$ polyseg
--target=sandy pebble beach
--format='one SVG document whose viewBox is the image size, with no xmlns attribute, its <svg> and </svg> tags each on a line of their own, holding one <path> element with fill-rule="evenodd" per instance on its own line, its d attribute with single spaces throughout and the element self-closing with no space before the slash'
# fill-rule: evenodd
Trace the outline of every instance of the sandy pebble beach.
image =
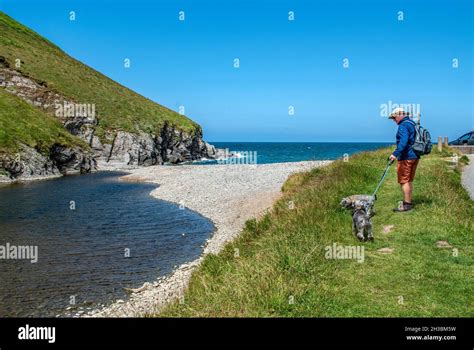
<svg viewBox="0 0 474 350">
<path fill-rule="evenodd" d="M 156 198 L 177 203 L 197 212 L 213 221 L 216 230 L 209 239 L 200 258 L 189 263 L 181 265 L 170 275 L 148 283 L 132 291 L 129 300 L 118 300 L 102 309 L 94 310 L 84 316 L 103 317 L 135 317 L 158 312 L 169 302 L 181 299 L 193 271 L 207 254 L 216 254 L 239 234 L 247 220 L 258 216 L 267 211 L 281 194 L 281 188 L 289 175 L 325 165 L 331 161 L 305 161 L 303 162 L 250 165 L 193 165 L 171 166 L 155 166 L 133 170 L 121 179 L 125 181 L 152 182 L 160 185 L 150 193 Z"/>
</svg>

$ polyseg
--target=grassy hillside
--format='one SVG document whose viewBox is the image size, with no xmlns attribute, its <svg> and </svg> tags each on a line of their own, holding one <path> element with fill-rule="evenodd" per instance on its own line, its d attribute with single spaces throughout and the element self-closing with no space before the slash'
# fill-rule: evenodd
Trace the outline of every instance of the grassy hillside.
<svg viewBox="0 0 474 350">
<path fill-rule="evenodd" d="M 152 101 L 124 87 L 67 55 L 59 48 L 6 15 L 0 11 L 0 55 L 6 58 L 12 68 L 17 58 L 21 59 L 21 68 L 17 70 L 39 81 L 45 82 L 49 88 L 79 103 L 95 104 L 100 123 L 95 134 L 102 137 L 105 130 L 112 130 L 119 129 L 132 132 L 142 131 L 156 133 L 166 121 L 189 133 L 194 132 L 200 127 L 191 120 Z"/>
<path fill-rule="evenodd" d="M 57 119 L 44 113 L 38 109 L 32 106 L 18 97 L 4 91 L 4 89 L 0 89 L 0 154 L 2 152 L 11 154 L 17 151 L 20 144 L 25 144 L 38 150 L 43 154 L 47 154 L 51 146 L 56 143 L 67 146 L 81 146 L 84 150 L 89 147 L 78 138 L 70 134 Z"/>
<path fill-rule="evenodd" d="M 256 221 L 249 221 L 241 237 L 231 244 L 218 256 L 207 256 L 199 270 L 194 273 L 183 303 L 170 306 L 161 316 L 295 316 L 342 317 L 365 316 L 474 316 L 474 230 L 473 225 L 474 205 L 461 185 L 459 171 L 450 169 L 442 154 L 434 154 L 421 160 L 415 184 L 414 201 L 417 207 L 413 212 L 399 213 L 391 212 L 401 198 L 394 167 L 380 190 L 376 206 L 377 214 L 374 218 L 375 243 L 360 243 L 351 235 L 351 214 L 338 206 L 343 196 L 372 192 L 384 168 L 389 149 L 356 155 L 347 162 L 337 161 L 327 167 L 291 177 L 284 186 L 284 197 L 276 203 L 273 212 Z M 364 245 L 366 259 L 361 263 L 351 260 L 329 260 L 325 258 L 325 247 L 335 243 L 346 246 Z M 437 248 L 437 241 L 448 241 L 452 248 Z M 385 225 L 394 225 L 392 232 L 382 233 Z M 382 248 L 390 248 L 394 251 L 388 254 L 377 251 Z M 293 210 L 288 204 L 291 200 L 295 206 Z M 234 253 L 236 248 L 239 253 L 237 258 Z"/>
</svg>

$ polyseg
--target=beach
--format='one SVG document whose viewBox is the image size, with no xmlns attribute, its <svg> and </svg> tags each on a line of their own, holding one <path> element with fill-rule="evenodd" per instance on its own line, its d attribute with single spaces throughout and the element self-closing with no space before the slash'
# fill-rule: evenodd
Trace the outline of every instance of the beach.
<svg viewBox="0 0 474 350">
<path fill-rule="evenodd" d="M 200 258 L 178 267 L 171 275 L 148 282 L 136 289 L 132 290 L 128 300 L 119 300 L 101 309 L 96 309 L 84 316 L 89 317 L 134 317 L 158 313 L 168 303 L 182 299 L 192 273 L 206 255 L 219 253 L 226 244 L 238 236 L 247 220 L 257 217 L 268 211 L 281 194 L 281 187 L 291 174 L 306 171 L 329 164 L 332 161 L 305 161 L 301 162 L 264 164 L 239 164 L 163 166 L 154 166 L 132 170 L 129 175 L 122 177 L 122 181 L 139 182 L 148 182 L 160 185 L 150 193 L 155 198 L 176 203 L 181 206 L 197 212 L 213 221 L 216 229 L 205 245 Z"/>
</svg>

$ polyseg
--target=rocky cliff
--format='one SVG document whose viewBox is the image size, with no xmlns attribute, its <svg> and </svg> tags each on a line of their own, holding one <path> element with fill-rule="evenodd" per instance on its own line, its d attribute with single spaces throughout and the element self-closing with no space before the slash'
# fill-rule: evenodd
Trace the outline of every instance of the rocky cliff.
<svg viewBox="0 0 474 350">
<path fill-rule="evenodd" d="M 39 82 L 10 67 L 5 59 L 0 56 L 0 87 L 10 94 L 14 95 L 46 113 L 58 119 L 70 133 L 84 141 L 90 147 L 69 147 L 56 143 L 45 152 L 22 144 L 15 154 L 0 153 L 0 170 L 3 169 L 3 179 L 17 180 L 75 173 L 84 173 L 97 170 L 106 170 L 123 169 L 167 163 L 178 163 L 196 160 L 206 157 L 211 159 L 218 157 L 219 151 L 215 147 L 203 141 L 201 128 L 197 128 L 194 133 L 189 134 L 166 122 L 158 128 L 156 134 L 140 132 L 135 133 L 119 130 L 109 131 L 101 138 L 95 135 L 96 128 L 100 122 L 100 115 L 95 111 L 95 107 L 79 103 L 49 88 L 45 82 Z"/>
</svg>

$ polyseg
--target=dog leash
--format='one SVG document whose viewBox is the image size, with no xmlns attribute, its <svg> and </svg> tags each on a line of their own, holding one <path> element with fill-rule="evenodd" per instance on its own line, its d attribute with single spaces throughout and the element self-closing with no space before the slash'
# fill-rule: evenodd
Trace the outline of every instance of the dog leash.
<svg viewBox="0 0 474 350">
<path fill-rule="evenodd" d="M 372 200 L 375 200 L 375 196 L 385 178 L 388 173 L 388 171 L 390 167 L 393 163 L 394 161 L 389 159 L 388 163 L 382 176 L 372 196 Z"/>
</svg>

